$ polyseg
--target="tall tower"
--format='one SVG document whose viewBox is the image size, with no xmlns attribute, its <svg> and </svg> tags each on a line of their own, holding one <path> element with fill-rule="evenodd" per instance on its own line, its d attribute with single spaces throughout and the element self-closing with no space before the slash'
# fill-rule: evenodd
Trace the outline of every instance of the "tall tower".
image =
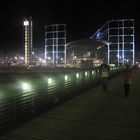
<svg viewBox="0 0 140 140">
<path fill-rule="evenodd" d="M 30 63 L 31 65 L 32 59 L 32 48 L 33 42 L 32 44 L 33 40 L 33 29 L 32 18 L 30 17 L 28 18 L 24 18 L 23 24 L 24 26 L 24 40 L 25 44 L 24 42 L 25 48 L 25 64 L 29 65 Z"/>
</svg>

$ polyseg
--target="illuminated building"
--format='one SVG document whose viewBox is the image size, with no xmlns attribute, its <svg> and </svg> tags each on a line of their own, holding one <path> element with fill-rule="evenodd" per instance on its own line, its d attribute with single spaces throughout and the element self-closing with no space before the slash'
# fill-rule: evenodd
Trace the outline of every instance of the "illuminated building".
<svg viewBox="0 0 140 140">
<path fill-rule="evenodd" d="M 134 65 L 135 63 L 135 40 L 134 19 L 123 19 L 117 20 L 114 19 L 107 21 L 104 25 L 93 34 L 90 39 L 94 39 L 101 40 L 103 39 L 108 41 L 109 42 L 108 45 L 108 64 L 124 65 L 127 63 Z"/>
<path fill-rule="evenodd" d="M 45 57 L 46 65 L 49 66 L 57 66 L 61 64 L 66 64 L 66 24 L 54 24 L 50 25 L 46 25 L 45 28 Z"/>
<path fill-rule="evenodd" d="M 23 21 L 24 29 L 24 39 L 25 45 L 24 43 L 25 47 L 25 64 L 29 65 L 30 64 L 32 63 L 32 47 L 33 43 L 31 42 L 33 42 L 32 37 L 33 39 L 33 29 L 32 18 L 31 17 L 29 18 L 24 18 L 24 23 Z"/>
<path fill-rule="evenodd" d="M 107 46 L 108 42 L 101 40 L 81 39 L 83 40 L 78 40 L 71 42 L 66 45 L 67 64 L 66 65 L 70 67 L 75 67 L 80 68 L 84 67 L 89 68 L 98 66 L 102 63 L 103 59 L 107 59 Z"/>
</svg>

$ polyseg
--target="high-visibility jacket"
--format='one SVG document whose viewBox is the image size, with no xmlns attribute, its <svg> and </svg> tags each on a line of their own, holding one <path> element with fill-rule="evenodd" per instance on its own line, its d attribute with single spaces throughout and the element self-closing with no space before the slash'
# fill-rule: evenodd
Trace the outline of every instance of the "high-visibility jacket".
<svg viewBox="0 0 140 140">
<path fill-rule="evenodd" d="M 109 75 L 108 69 L 104 68 L 103 67 L 102 72 L 101 74 L 103 78 L 106 77 L 110 76 Z"/>
</svg>

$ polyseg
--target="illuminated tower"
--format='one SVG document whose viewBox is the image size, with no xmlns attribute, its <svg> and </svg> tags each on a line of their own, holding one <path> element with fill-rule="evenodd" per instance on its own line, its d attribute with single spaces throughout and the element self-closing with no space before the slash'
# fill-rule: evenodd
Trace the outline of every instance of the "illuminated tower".
<svg viewBox="0 0 140 140">
<path fill-rule="evenodd" d="M 32 18 L 31 17 L 29 18 L 24 18 L 24 23 L 23 21 L 24 27 L 24 35 L 25 49 L 25 64 L 29 65 L 30 63 L 31 65 L 32 59 L 32 46 L 33 42 L 32 44 L 33 39 L 32 41 L 33 35 L 33 29 Z"/>
</svg>

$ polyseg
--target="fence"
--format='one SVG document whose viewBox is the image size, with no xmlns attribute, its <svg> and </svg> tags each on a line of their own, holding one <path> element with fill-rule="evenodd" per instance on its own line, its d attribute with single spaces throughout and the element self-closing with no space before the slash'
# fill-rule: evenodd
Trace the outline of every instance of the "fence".
<svg viewBox="0 0 140 140">
<path fill-rule="evenodd" d="M 34 114 L 41 111 L 46 109 L 58 103 L 60 103 L 77 95 L 83 92 L 99 83 L 101 80 L 99 73 L 97 69 L 95 70 L 79 71 L 67 73 L 67 72 L 59 74 L 56 73 L 52 74 L 43 74 L 39 76 L 35 77 L 30 75 L 30 77 L 22 78 L 22 80 L 19 78 L 13 82 L 2 84 L 0 84 L 0 130 L 1 130 L 18 122 L 25 119 Z M 121 71 L 119 70 L 121 69 L 116 69 L 111 71 L 111 77 Z M 24 73 L 23 76 L 20 77 L 24 77 Z"/>
</svg>

